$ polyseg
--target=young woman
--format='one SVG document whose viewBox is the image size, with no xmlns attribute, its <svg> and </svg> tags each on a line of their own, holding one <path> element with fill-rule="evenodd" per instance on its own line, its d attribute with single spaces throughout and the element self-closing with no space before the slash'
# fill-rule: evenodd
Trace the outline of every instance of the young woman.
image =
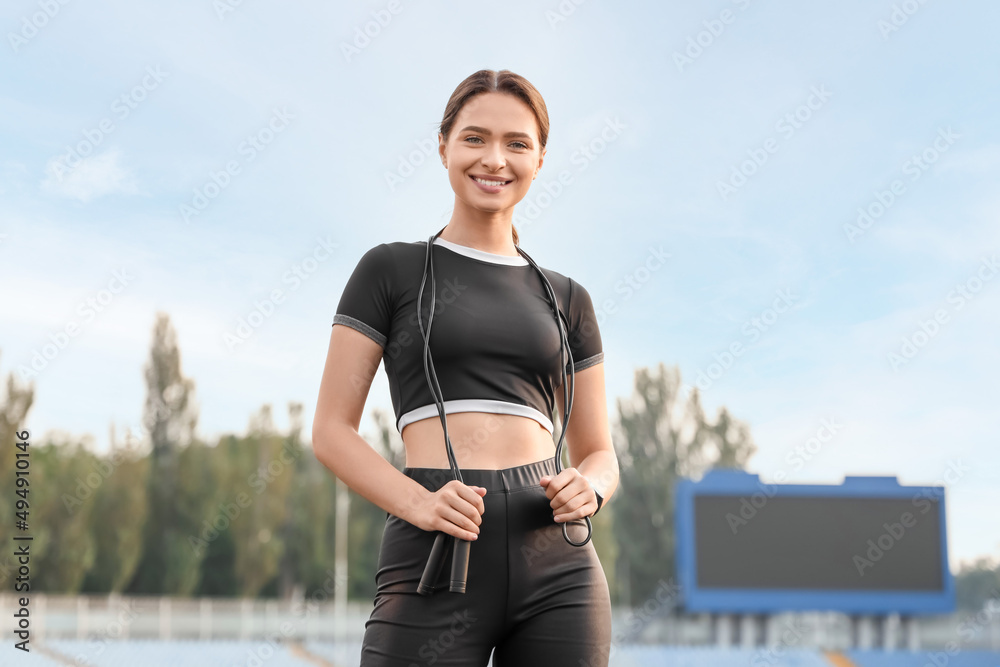
<svg viewBox="0 0 1000 667">
<path fill-rule="evenodd" d="M 463 81 L 450 97 L 439 131 L 439 153 L 456 196 L 452 218 L 431 241 L 382 243 L 363 254 L 347 284 L 337 308 L 314 421 L 313 440 L 316 457 L 348 486 L 387 512 L 376 576 L 377 592 L 362 644 L 362 667 L 433 665 L 487 666 L 492 650 L 494 667 L 607 667 L 610 653 L 611 619 L 608 584 L 584 523 L 614 493 L 619 475 L 607 418 L 602 343 L 590 294 L 579 283 L 555 271 L 538 268 L 521 253 L 512 220 L 514 205 L 524 198 L 543 163 L 549 125 L 545 103 L 530 82 L 509 71 L 480 70 Z M 396 418 L 406 452 L 406 467 L 400 473 L 363 440 L 357 431 L 370 386 L 381 359 L 384 363 Z M 449 591 L 450 568 L 442 567 L 429 595 L 416 592 L 435 538 L 440 532 L 470 542 L 466 593 Z M 573 362 L 571 413 L 565 436 L 571 466 L 556 472 L 552 413 L 565 414 L 560 332 L 541 272 L 548 279 L 564 323 Z M 424 359 L 425 331 L 461 481 L 453 477 L 437 401 Z M 431 294 L 422 285 L 429 253 L 436 284 L 433 326 L 429 329 Z"/>
</svg>

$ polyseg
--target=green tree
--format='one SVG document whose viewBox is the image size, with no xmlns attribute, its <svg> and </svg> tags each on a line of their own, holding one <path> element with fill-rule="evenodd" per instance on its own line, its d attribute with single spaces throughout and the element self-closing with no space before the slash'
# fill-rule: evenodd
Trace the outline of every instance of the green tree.
<svg viewBox="0 0 1000 667">
<path fill-rule="evenodd" d="M 194 592 L 194 596 L 221 597 L 237 597 L 239 589 L 239 583 L 234 573 L 235 547 L 230 530 L 221 530 L 215 538 L 207 541 L 204 557 L 201 564 L 201 575 L 198 586 Z"/>
<path fill-rule="evenodd" d="M 204 550 L 192 549 L 191 542 L 200 532 L 205 519 L 218 494 L 218 488 L 210 462 L 212 458 L 206 446 L 194 440 L 198 414 L 193 398 L 194 381 L 183 376 L 176 333 L 166 314 L 159 313 L 154 326 L 150 357 L 145 369 L 147 392 L 143 416 L 143 424 L 150 442 L 148 495 L 149 511 L 144 533 L 142 558 L 128 593 L 190 595 L 197 587 Z"/>
<path fill-rule="evenodd" d="M 32 446 L 32 495 L 30 529 L 33 536 L 33 588 L 53 593 L 73 594 L 79 592 L 87 572 L 95 562 L 97 546 L 90 529 L 90 516 L 95 503 L 89 501 L 101 482 L 90 481 L 96 477 L 99 481 L 97 457 L 80 442 L 67 441 L 48 440 L 41 446 Z"/>
<path fill-rule="evenodd" d="M 241 596 L 255 597 L 264 585 L 276 575 L 284 549 L 284 543 L 280 530 L 286 519 L 289 494 L 295 474 L 296 462 L 301 456 L 301 449 L 292 446 L 274 430 L 270 405 L 265 405 L 251 420 L 247 436 L 230 448 L 232 478 L 226 486 L 231 489 L 242 489 L 251 499 L 249 506 L 241 509 L 239 516 L 232 520 L 230 527 L 235 548 L 234 568 Z"/>
<path fill-rule="evenodd" d="M 306 594 L 322 584 L 329 576 L 327 569 L 332 571 L 334 559 L 335 497 L 335 480 L 314 455 L 304 456 L 306 450 L 301 440 L 301 420 L 302 404 L 294 403 L 289 405 L 292 427 L 287 437 L 290 446 L 300 453 L 296 456 L 294 482 L 289 492 L 286 519 L 279 532 L 285 547 L 278 573 L 277 595 L 284 599 L 290 596 L 295 586 L 301 586 Z"/>
<path fill-rule="evenodd" d="M 98 462 L 103 481 L 90 501 L 95 505 L 91 513 L 90 530 L 96 541 L 97 555 L 93 566 L 87 574 L 83 589 L 87 592 L 122 592 L 135 574 L 142 554 L 143 530 L 148 514 L 148 497 L 146 492 L 149 472 L 149 459 L 128 435 L 124 444 L 118 443 L 113 427 L 110 433 L 111 451 Z"/>
<path fill-rule="evenodd" d="M 976 559 L 973 563 L 962 565 L 955 577 L 956 603 L 957 609 L 961 612 L 977 612 L 983 609 L 983 605 L 989 600 L 1000 600 L 1000 562 L 987 556 Z"/>
<path fill-rule="evenodd" d="M 756 450 L 748 425 L 744 422 L 733 419 L 726 407 L 722 406 L 718 410 L 716 418 L 713 423 L 706 425 L 708 441 L 715 449 L 716 455 L 712 466 L 718 468 L 727 468 L 744 469 L 749 459 Z"/>
<path fill-rule="evenodd" d="M 615 444 L 620 466 L 619 486 L 611 503 L 613 531 L 619 547 L 614 598 L 626 604 L 639 603 L 654 592 L 661 579 L 670 582 L 675 576 L 674 488 L 679 477 L 696 477 L 712 466 L 741 467 L 756 449 L 746 425 L 736 420 L 723 407 L 714 422 L 707 421 L 696 388 L 685 399 L 681 395 L 681 379 L 679 367 L 667 368 L 660 362 L 655 375 L 645 368 L 636 371 L 633 397 L 617 401 L 619 420 Z"/>
<path fill-rule="evenodd" d="M 221 462 L 215 454 L 214 448 L 199 440 L 194 440 L 179 450 L 177 458 L 177 471 L 176 495 L 172 500 L 173 529 L 167 534 L 167 580 L 164 592 L 171 595 L 190 596 L 198 589 L 203 572 L 202 565 L 207 552 L 194 546 L 206 529 L 206 524 L 220 512 L 219 505 L 223 501 L 225 489 L 220 483 L 222 474 L 219 468 Z"/>
<path fill-rule="evenodd" d="M 27 415 L 34 401 L 34 384 L 24 385 L 17 381 L 13 373 L 8 375 L 4 399 L 0 406 L 0 484 L 0 488 L 7 490 L 18 490 L 15 473 L 17 445 L 20 440 L 17 434 L 25 429 Z M 13 504 L 17 497 L 11 492 L 0 493 L 0 541 L 4 544 L 12 544 L 12 537 L 15 531 L 15 508 Z M 9 553 L 0 554 L 0 586 L 5 585 L 13 570 L 13 564 Z M 29 484 L 27 495 L 28 503 L 32 503 L 31 488 Z M 33 434 L 29 434 L 29 442 L 33 442 Z M 29 450 L 34 445 L 28 445 Z"/>
</svg>

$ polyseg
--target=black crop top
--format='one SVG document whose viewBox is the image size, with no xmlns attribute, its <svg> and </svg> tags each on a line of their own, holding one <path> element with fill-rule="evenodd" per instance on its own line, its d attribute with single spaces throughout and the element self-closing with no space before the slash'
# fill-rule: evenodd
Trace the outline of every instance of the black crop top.
<svg viewBox="0 0 1000 667">
<path fill-rule="evenodd" d="M 555 390 L 562 391 L 559 363 L 560 334 L 540 275 L 522 256 L 498 255 L 437 238 L 432 249 L 437 292 L 435 316 L 431 327 L 430 350 L 447 414 L 471 411 L 518 415 L 533 418 L 552 433 Z M 344 288 L 333 322 L 353 328 L 380 344 L 399 433 L 413 421 L 439 416 L 428 386 L 423 363 L 423 339 L 416 317 L 416 303 L 425 265 L 426 241 L 381 243 L 364 253 Z M 557 272 L 541 267 L 553 288 L 559 308 L 569 322 L 567 334 L 576 372 L 603 362 L 602 342 L 590 294 L 579 283 Z M 428 275 L 421 304 L 423 328 L 427 328 L 430 305 L 430 279 Z"/>
</svg>

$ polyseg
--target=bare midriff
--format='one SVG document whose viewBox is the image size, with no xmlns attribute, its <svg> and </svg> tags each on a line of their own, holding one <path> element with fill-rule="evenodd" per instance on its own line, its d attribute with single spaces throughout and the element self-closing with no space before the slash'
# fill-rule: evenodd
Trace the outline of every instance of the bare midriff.
<svg viewBox="0 0 1000 667">
<path fill-rule="evenodd" d="M 540 461 L 554 456 L 555 446 L 553 435 L 537 421 L 524 416 L 478 412 L 461 412 L 446 414 L 449 437 L 458 466 L 464 469 L 503 469 Z M 440 417 L 436 416 L 407 424 L 401 434 L 406 449 L 406 466 L 412 468 L 450 468 Z"/>
</svg>

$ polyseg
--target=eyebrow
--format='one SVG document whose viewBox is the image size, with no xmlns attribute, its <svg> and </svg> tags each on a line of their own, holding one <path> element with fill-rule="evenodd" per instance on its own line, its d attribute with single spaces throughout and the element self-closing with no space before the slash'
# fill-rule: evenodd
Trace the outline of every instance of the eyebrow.
<svg viewBox="0 0 1000 667">
<path fill-rule="evenodd" d="M 488 129 L 477 126 L 467 126 L 461 130 L 461 132 L 470 131 L 476 132 L 487 135 L 492 135 L 492 132 Z M 508 132 L 503 135 L 505 137 L 522 137 L 530 139 L 533 138 L 529 134 L 522 132 L 515 132 Z"/>
</svg>

